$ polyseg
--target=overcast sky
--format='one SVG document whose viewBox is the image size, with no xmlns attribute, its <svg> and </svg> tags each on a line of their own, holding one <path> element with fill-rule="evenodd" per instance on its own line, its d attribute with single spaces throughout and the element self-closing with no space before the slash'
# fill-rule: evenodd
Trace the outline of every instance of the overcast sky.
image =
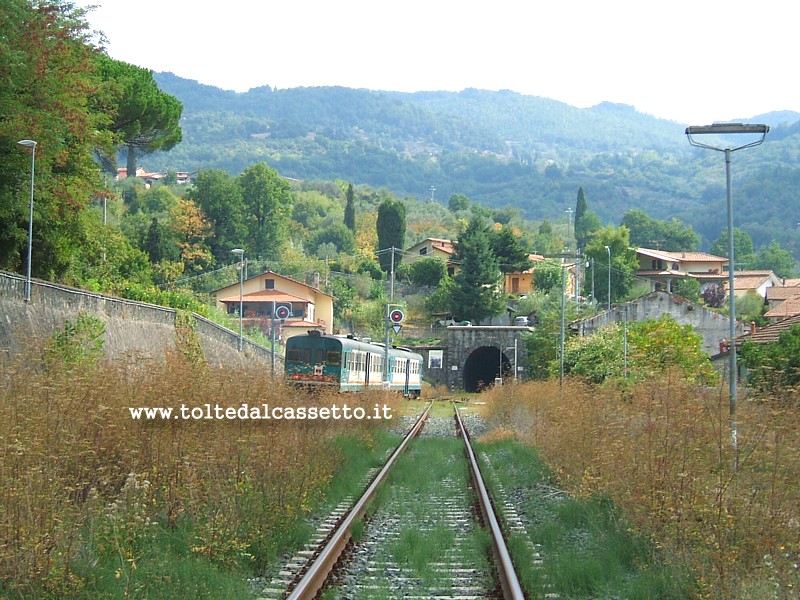
<svg viewBox="0 0 800 600">
<path fill-rule="evenodd" d="M 494 0 L 488 3 L 457 0 L 229 0 L 221 2 L 194 0 L 76 0 L 79 6 L 96 5 L 88 17 L 92 28 L 106 33 L 108 51 L 112 58 L 230 90 L 243 91 L 263 85 L 279 88 L 334 85 L 392 91 L 503 89 L 555 99 L 577 107 L 588 107 L 603 101 L 631 104 L 642 112 L 690 125 L 748 117 L 776 110 L 800 110 L 800 85 L 796 73 L 796 22 L 794 0 L 673 0 L 669 2 L 650 0 Z"/>
</svg>

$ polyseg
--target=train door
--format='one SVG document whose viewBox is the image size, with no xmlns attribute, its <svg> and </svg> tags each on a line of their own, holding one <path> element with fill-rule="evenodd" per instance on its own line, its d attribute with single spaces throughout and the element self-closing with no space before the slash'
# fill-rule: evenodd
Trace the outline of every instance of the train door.
<svg viewBox="0 0 800 600">
<path fill-rule="evenodd" d="M 365 365 L 364 388 L 368 389 L 369 385 L 371 365 L 372 354 L 369 352 L 365 352 Z"/>
<path fill-rule="evenodd" d="M 409 394 L 410 372 L 410 368 L 411 362 L 409 359 L 405 359 L 405 370 L 404 387 L 403 392 L 404 396 L 408 396 Z"/>
</svg>

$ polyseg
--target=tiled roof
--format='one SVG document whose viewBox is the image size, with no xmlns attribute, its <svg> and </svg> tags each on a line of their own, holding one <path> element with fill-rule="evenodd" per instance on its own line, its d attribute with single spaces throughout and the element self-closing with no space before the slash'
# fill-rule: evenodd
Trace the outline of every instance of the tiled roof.
<svg viewBox="0 0 800 600">
<path fill-rule="evenodd" d="M 658 276 L 669 277 L 687 277 L 688 273 L 676 271 L 669 269 L 664 270 L 636 270 L 635 273 L 636 276 L 647 277 L 654 277 Z"/>
<path fill-rule="evenodd" d="M 442 251 L 450 254 L 454 254 L 454 244 L 451 240 L 437 239 L 431 239 L 431 243 L 432 247 L 436 248 Z"/>
<path fill-rule="evenodd" d="M 779 321 L 769 325 L 753 333 L 746 335 L 737 337 L 737 344 L 747 341 L 751 341 L 757 343 L 768 343 L 777 341 L 781 333 L 789 329 L 796 324 L 800 324 L 800 314 Z"/>
<path fill-rule="evenodd" d="M 791 317 L 800 314 L 800 296 L 794 296 L 782 302 L 774 308 L 768 311 L 764 316 L 768 318 Z"/>
<path fill-rule="evenodd" d="M 303 303 L 308 304 L 309 300 L 282 292 L 277 290 L 259 290 L 259 291 L 248 293 L 243 295 L 242 300 L 249 302 L 282 302 Z M 238 294 L 218 300 L 222 303 L 239 302 L 240 298 Z"/>
<path fill-rule="evenodd" d="M 769 280 L 772 273 L 772 271 L 736 271 L 734 274 L 734 284 L 737 289 L 756 289 Z"/>
<path fill-rule="evenodd" d="M 716 262 L 727 263 L 729 259 L 703 252 L 672 252 L 643 248 L 637 248 L 637 253 L 662 259 L 662 260 L 675 261 L 708 262 Z"/>
<path fill-rule="evenodd" d="M 770 301 L 781 301 L 786 300 L 795 296 L 800 296 L 800 287 L 773 286 L 767 289 L 766 298 Z"/>
<path fill-rule="evenodd" d="M 720 280 L 727 281 L 727 273 L 716 273 L 694 272 L 690 272 L 691 276 L 697 279 Z"/>
<path fill-rule="evenodd" d="M 316 323 L 304 320 L 298 320 L 294 321 L 288 320 L 283 323 L 283 327 L 304 327 L 323 328 L 325 327 L 324 323 Z"/>
<path fill-rule="evenodd" d="M 272 271 L 266 271 L 249 277 L 244 281 L 249 281 L 267 276 L 272 276 L 301 285 L 320 294 L 333 298 L 334 296 L 325 292 L 318 288 L 301 281 L 292 278 Z M 227 288 L 231 288 L 237 284 L 233 284 L 217 289 L 212 292 L 213 295 Z M 236 296 L 238 302 L 238 293 Z"/>
</svg>

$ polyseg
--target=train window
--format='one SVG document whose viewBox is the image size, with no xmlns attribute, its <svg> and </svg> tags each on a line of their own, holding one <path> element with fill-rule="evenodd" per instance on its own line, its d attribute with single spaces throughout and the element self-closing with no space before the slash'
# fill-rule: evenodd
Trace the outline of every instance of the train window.
<svg viewBox="0 0 800 600">
<path fill-rule="evenodd" d="M 303 348 L 303 353 L 302 362 L 306 363 L 310 363 L 311 361 L 311 349 L 309 348 L 305 348 L 304 350 Z"/>
<path fill-rule="evenodd" d="M 323 348 L 317 348 L 315 354 L 315 363 L 319 364 L 324 362 L 325 358 L 325 352 Z"/>
<path fill-rule="evenodd" d="M 339 366 L 341 362 L 341 354 L 337 351 L 329 350 L 327 353 L 326 364 L 330 366 Z"/>
<path fill-rule="evenodd" d="M 300 353 L 298 349 L 293 348 L 286 351 L 286 361 L 295 363 L 300 362 Z"/>
</svg>

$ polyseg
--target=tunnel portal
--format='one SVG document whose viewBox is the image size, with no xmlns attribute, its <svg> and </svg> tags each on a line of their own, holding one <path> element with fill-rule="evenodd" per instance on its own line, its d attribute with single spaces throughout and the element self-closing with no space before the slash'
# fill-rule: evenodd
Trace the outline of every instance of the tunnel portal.
<svg viewBox="0 0 800 600">
<path fill-rule="evenodd" d="M 499 348 L 490 346 L 482 346 L 473 351 L 466 360 L 463 371 L 463 386 L 465 392 L 478 392 L 494 384 L 496 378 L 506 376 L 512 371 L 511 362 Z"/>
<path fill-rule="evenodd" d="M 527 347 L 523 336 L 532 332 L 533 328 L 522 326 L 449 326 L 444 365 L 448 389 L 475 392 L 492 385 L 497 377 L 521 379 L 525 379 L 525 367 L 527 359 Z"/>
</svg>

